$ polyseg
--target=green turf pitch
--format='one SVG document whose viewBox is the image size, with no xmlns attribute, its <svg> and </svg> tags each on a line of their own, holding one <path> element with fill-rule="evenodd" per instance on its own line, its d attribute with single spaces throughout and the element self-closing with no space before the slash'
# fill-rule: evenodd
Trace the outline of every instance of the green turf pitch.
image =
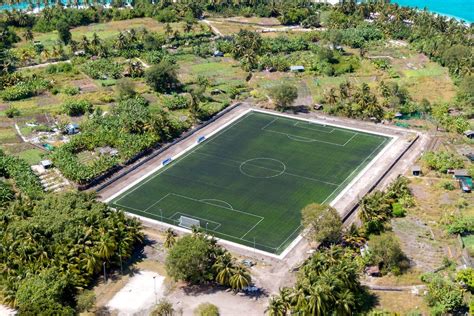
<svg viewBox="0 0 474 316">
<path fill-rule="evenodd" d="M 198 219 L 202 228 L 221 238 L 279 255 L 300 232 L 300 210 L 309 203 L 330 203 L 344 188 L 377 154 L 389 141 L 388 137 L 370 134 L 257 112 L 250 112 L 179 158 L 112 200 L 111 205 L 135 214 L 177 225 L 181 216 Z"/>
</svg>

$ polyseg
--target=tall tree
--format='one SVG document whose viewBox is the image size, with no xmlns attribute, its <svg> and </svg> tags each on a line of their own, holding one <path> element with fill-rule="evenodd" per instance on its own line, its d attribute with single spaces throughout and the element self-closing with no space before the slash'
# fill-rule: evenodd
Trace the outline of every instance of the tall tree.
<svg viewBox="0 0 474 316">
<path fill-rule="evenodd" d="M 328 205 L 314 203 L 307 206 L 301 211 L 302 215 L 302 224 L 305 229 L 305 233 L 307 238 L 313 241 L 320 242 L 336 243 L 336 242 L 340 241 L 342 233 L 342 221 L 337 210 Z"/>
<path fill-rule="evenodd" d="M 62 20 L 58 22 L 56 26 L 56 31 L 57 29 L 59 39 L 66 45 L 69 44 L 70 41 L 72 37 L 69 26 L 67 22 L 63 20 Z"/>
</svg>

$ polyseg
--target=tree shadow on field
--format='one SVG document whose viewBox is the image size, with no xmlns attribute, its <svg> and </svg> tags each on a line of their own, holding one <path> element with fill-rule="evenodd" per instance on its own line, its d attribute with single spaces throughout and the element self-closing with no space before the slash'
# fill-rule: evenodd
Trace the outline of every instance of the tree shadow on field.
<svg viewBox="0 0 474 316">
<path fill-rule="evenodd" d="M 358 296 L 356 301 L 358 302 L 358 311 L 362 314 L 364 315 L 373 309 L 379 302 L 378 296 L 372 293 L 371 293 L 367 287 L 363 287 L 363 291 L 360 292 Z"/>
<path fill-rule="evenodd" d="M 222 291 L 226 291 L 229 289 L 227 288 L 219 285 L 211 284 L 208 284 L 204 285 L 188 285 L 183 288 L 183 292 L 187 295 L 192 296 L 204 295 L 213 294 Z"/>
</svg>

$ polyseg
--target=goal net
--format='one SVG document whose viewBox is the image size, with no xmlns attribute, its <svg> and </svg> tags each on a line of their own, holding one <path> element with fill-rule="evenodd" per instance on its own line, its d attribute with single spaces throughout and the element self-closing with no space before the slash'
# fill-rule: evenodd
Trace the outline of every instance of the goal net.
<svg viewBox="0 0 474 316">
<path fill-rule="evenodd" d="M 200 221 L 196 219 L 184 216 L 180 216 L 179 221 L 179 226 L 190 229 L 193 227 L 200 227 Z"/>
</svg>

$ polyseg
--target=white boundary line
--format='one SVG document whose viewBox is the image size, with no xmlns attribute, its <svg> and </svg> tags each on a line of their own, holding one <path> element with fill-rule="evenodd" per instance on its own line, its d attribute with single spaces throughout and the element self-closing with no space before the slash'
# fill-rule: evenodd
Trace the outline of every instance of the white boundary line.
<svg viewBox="0 0 474 316">
<path fill-rule="evenodd" d="M 325 131 L 318 129 L 305 127 L 298 124 L 301 124 L 301 122 L 297 122 L 293 125 L 296 127 L 299 127 L 300 128 L 314 131 L 323 133 L 330 134 L 334 132 L 336 130 L 333 128 L 328 132 L 329 131 Z M 307 125 L 309 125 L 308 123 Z"/>
<path fill-rule="evenodd" d="M 205 135 L 207 139 L 234 123 L 249 113 L 254 112 L 261 113 L 293 119 L 317 124 L 327 126 L 332 126 L 346 130 L 353 130 L 369 134 L 383 136 L 392 139 L 371 161 L 363 170 L 359 171 L 359 174 L 331 201 L 330 205 L 334 206 L 341 197 L 366 173 L 393 144 L 399 138 L 398 136 L 356 128 L 321 121 L 317 119 L 310 119 L 297 117 L 282 113 L 277 113 L 259 109 L 253 109 L 251 108 L 244 111 L 239 115 Z M 301 240 L 303 237 L 300 233 L 280 255 L 275 254 L 250 247 L 220 238 L 215 238 L 224 245 L 226 244 L 252 252 L 282 260 Z M 107 203 L 139 183 L 165 166 L 161 164 L 144 175 L 123 188 L 103 201 Z M 167 228 L 173 228 L 186 233 L 190 233 L 191 231 L 178 226 L 169 224 L 138 215 L 133 213 L 125 212 L 128 216 L 137 217 L 142 221 L 155 225 L 160 225 Z M 175 160 L 200 144 L 197 141 L 174 156 L 171 160 Z"/>
<path fill-rule="evenodd" d="M 104 200 L 107 203 L 114 199 L 123 193 L 144 180 L 157 171 L 166 166 L 160 164 L 144 175 L 138 179 L 127 185 L 116 193 Z M 206 140 L 212 136 L 240 119 L 244 116 L 252 111 L 251 109 L 247 109 L 240 115 L 232 119 L 228 122 L 219 127 L 215 130 L 206 135 L 197 136 L 197 140 L 201 136 L 206 136 Z M 200 144 L 197 141 L 191 145 L 172 157 L 172 161 L 175 160 Z"/>
</svg>

